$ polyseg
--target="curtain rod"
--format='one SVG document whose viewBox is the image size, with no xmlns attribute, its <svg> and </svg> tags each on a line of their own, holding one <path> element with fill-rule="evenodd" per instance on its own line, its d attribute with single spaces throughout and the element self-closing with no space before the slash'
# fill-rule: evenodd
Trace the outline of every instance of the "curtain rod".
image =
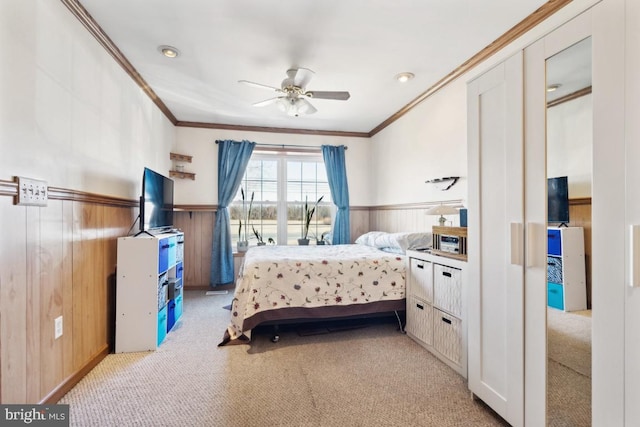
<svg viewBox="0 0 640 427">
<path fill-rule="evenodd" d="M 285 148 L 298 148 L 311 149 L 316 150 L 322 148 L 319 146 L 295 145 L 296 144 L 276 144 L 258 143 L 254 143 L 258 146 L 262 146 L 280 148 L 284 149 Z M 345 150 L 347 150 L 349 146 L 344 146 Z M 217 139 L 215 142 L 217 145 L 219 142 Z"/>
</svg>

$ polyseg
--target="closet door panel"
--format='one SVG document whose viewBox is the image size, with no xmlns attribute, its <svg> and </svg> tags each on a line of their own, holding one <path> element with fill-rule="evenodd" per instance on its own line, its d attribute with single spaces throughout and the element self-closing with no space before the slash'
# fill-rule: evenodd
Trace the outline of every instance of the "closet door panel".
<svg viewBox="0 0 640 427">
<path fill-rule="evenodd" d="M 626 196 L 628 225 L 627 227 L 628 239 L 631 239 L 631 226 L 640 226 L 640 199 L 637 185 L 640 181 L 640 170 L 637 163 L 640 158 L 640 123 L 638 119 L 640 115 L 640 81 L 638 77 L 640 70 L 640 2 L 628 0 L 626 5 L 625 14 L 626 23 L 625 46 L 625 91 L 628 95 L 625 99 L 625 125 L 627 184 Z M 637 284 L 640 276 L 640 250 L 630 254 L 626 293 L 627 297 L 625 312 L 625 365 L 624 374 L 626 379 L 625 386 L 625 416 L 626 426 L 631 426 L 640 419 L 640 350 L 639 328 L 640 322 L 640 287 L 631 287 L 633 279 Z M 599 409 L 594 415 L 599 417 L 605 414 Z M 630 250 L 631 242 L 626 247 Z"/>
<path fill-rule="evenodd" d="M 523 213 L 522 68 L 522 54 L 518 53 L 470 83 L 468 88 L 469 152 L 469 266 L 470 270 L 469 303 L 469 389 L 514 426 L 523 425 L 523 265 L 516 263 L 511 265 L 513 249 L 512 242 L 522 242 L 521 236 L 511 236 L 522 231 Z"/>
</svg>

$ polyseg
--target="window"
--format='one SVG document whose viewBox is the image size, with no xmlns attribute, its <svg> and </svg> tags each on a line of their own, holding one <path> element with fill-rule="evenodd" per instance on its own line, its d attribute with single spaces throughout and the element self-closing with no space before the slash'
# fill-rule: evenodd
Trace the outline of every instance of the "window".
<svg viewBox="0 0 640 427">
<path fill-rule="evenodd" d="M 245 194 L 245 211 L 248 211 L 250 201 L 253 193 L 253 200 L 250 217 L 246 228 L 247 236 L 251 246 L 255 246 L 257 242 L 256 232 L 265 243 L 270 242 L 287 245 L 297 244 L 297 239 L 302 238 L 303 226 L 303 207 L 306 201 L 311 209 L 322 196 L 322 201 L 318 204 L 309 228 L 308 238 L 313 242 L 325 233 L 330 231 L 335 208 L 332 202 L 324 162 L 321 154 L 317 152 L 307 153 L 278 152 L 255 149 L 242 181 L 241 188 Z M 233 246 L 245 232 L 245 226 L 239 228 L 242 211 L 242 197 L 240 189 L 230 207 L 232 238 Z"/>
</svg>

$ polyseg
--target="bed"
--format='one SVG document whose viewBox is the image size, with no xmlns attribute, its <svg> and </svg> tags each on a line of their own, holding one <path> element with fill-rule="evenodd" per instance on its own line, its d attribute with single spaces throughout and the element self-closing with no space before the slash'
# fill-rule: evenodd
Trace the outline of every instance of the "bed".
<svg viewBox="0 0 640 427">
<path fill-rule="evenodd" d="M 232 343 L 249 343 L 251 339 L 251 330 L 262 324 L 272 324 L 313 319 L 334 319 L 405 310 L 405 281 L 406 263 L 404 251 L 431 244 L 431 233 L 397 233 L 369 232 L 358 238 L 355 244 L 346 245 L 302 246 L 263 246 L 250 248 L 247 252 L 240 270 L 231 309 L 231 319 L 220 346 Z"/>
</svg>

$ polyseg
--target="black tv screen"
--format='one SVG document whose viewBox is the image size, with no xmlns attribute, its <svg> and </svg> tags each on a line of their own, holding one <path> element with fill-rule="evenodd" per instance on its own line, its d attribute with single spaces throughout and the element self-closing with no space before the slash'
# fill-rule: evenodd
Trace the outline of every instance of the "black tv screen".
<svg viewBox="0 0 640 427">
<path fill-rule="evenodd" d="M 148 168 L 144 168 L 142 183 L 142 195 L 140 199 L 140 230 L 145 231 L 169 228 L 173 227 L 173 180 L 166 177 Z"/>
<path fill-rule="evenodd" d="M 548 214 L 547 221 L 550 223 L 569 223 L 569 205 L 568 180 L 566 176 L 562 177 L 548 178 L 548 186 L 547 190 L 548 200 Z"/>
</svg>

